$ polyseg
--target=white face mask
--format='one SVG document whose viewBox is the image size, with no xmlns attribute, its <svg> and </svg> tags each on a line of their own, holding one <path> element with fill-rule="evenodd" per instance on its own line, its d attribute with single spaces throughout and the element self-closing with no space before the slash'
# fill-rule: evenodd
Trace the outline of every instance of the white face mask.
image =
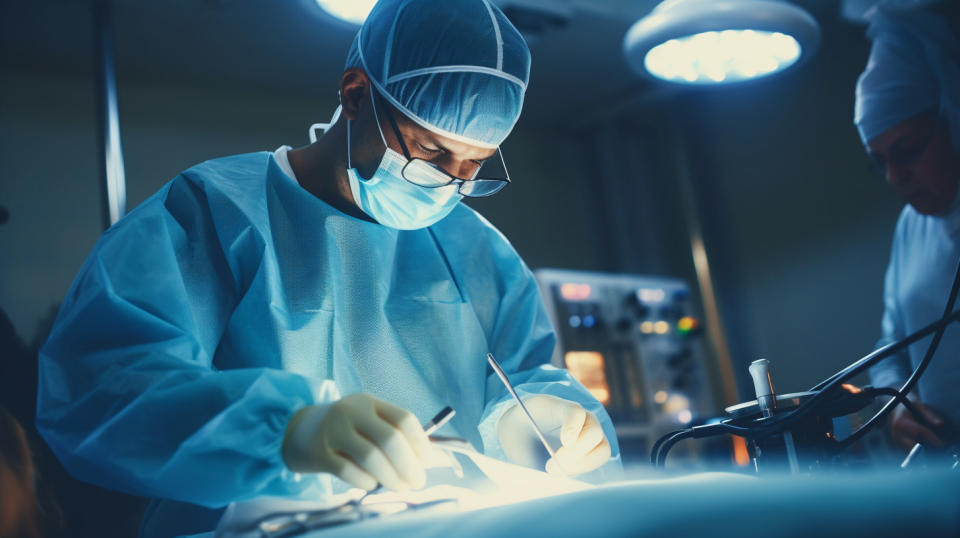
<svg viewBox="0 0 960 538">
<path fill-rule="evenodd" d="M 374 118 L 386 149 L 378 167 L 370 179 L 363 179 L 351 165 L 350 132 L 350 119 L 347 123 L 348 167 L 347 171 L 351 192 L 355 201 L 365 213 L 382 225 L 392 228 L 406 230 L 425 228 L 446 217 L 456 206 L 462 198 L 456 186 L 450 186 L 435 188 L 427 188 L 416 185 L 403 178 L 402 171 L 407 162 L 406 158 L 388 147 L 380 127 L 374 103 Z M 371 94 L 371 104 L 375 100 Z"/>
</svg>

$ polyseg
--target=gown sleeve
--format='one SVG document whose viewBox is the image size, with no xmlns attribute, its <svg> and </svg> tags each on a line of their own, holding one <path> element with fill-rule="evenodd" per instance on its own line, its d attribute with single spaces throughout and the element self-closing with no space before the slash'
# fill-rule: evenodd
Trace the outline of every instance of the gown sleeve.
<svg viewBox="0 0 960 538">
<path fill-rule="evenodd" d="M 337 395 L 331 381 L 313 380 L 284 370 L 256 367 L 218 371 L 213 362 L 218 343 L 244 287 L 232 268 L 239 250 L 251 262 L 250 272 L 262 271 L 263 242 L 252 228 L 223 245 L 214 223 L 227 208 L 211 207 L 204 185 L 181 175 L 105 233 L 86 262 L 62 305 L 49 339 L 40 352 L 37 427 L 68 470 L 79 479 L 140 496 L 168 498 L 213 508 L 260 495 L 297 496 L 313 484 L 286 470 L 280 451 L 288 419 L 302 406 L 332 400 Z"/>
<path fill-rule="evenodd" d="M 500 363 L 521 398 L 541 394 L 546 394 L 577 403 L 597 417 L 611 446 L 611 459 L 600 469 L 598 474 L 613 477 L 621 468 L 619 449 L 612 421 L 601 403 L 565 369 L 555 367 L 550 364 L 556 342 L 554 330 L 542 302 L 534 275 L 511 249 L 499 261 L 501 273 L 505 279 L 504 293 L 501 299 L 490 340 L 491 351 Z M 502 459 L 505 457 L 496 434 L 496 425 L 502 414 L 514 405 L 514 400 L 491 368 L 487 377 L 487 402 L 479 427 L 483 441 L 485 454 Z"/>
<path fill-rule="evenodd" d="M 886 271 L 883 297 L 884 309 L 881 326 L 882 336 L 875 345 L 876 349 L 895 342 L 906 336 L 899 300 L 898 285 L 901 279 L 900 246 L 905 239 L 904 234 L 905 227 L 902 216 L 896 228 L 889 264 Z M 908 352 L 904 350 L 887 358 L 871 368 L 869 373 L 872 385 L 879 387 L 891 387 L 899 389 L 906 381 L 912 369 Z"/>
</svg>

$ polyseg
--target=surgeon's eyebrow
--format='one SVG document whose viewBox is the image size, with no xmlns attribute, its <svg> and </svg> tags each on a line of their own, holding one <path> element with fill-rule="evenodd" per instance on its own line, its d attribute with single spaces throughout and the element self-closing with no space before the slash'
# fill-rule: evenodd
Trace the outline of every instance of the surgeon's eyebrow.
<svg viewBox="0 0 960 538">
<path fill-rule="evenodd" d="M 890 144 L 886 150 L 887 154 L 894 153 L 899 153 L 901 152 L 915 149 L 923 143 L 923 138 L 915 133 L 909 133 L 897 138 L 894 142 Z"/>
<path fill-rule="evenodd" d="M 455 153 L 437 141 L 433 139 L 429 139 L 428 142 L 433 145 L 439 150 L 445 153 L 451 155 Z M 483 163 L 492 157 L 496 155 L 496 151 L 493 154 L 487 157 L 478 159 L 474 159 L 472 158 L 468 160 L 482 164 Z"/>
</svg>

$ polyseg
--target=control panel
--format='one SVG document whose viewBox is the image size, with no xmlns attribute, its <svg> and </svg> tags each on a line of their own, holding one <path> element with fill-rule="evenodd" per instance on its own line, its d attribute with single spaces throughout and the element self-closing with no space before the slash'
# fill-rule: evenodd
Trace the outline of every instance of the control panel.
<svg viewBox="0 0 960 538">
<path fill-rule="evenodd" d="M 674 278 L 543 269 L 534 271 L 558 338 L 552 364 L 568 369 L 604 405 L 614 422 L 626 462 L 645 459 L 650 445 L 663 433 L 703 423 L 722 414 L 721 399 L 711 380 L 717 378 L 714 365 L 708 363 L 703 340 L 701 322 L 695 315 L 689 286 L 682 280 Z"/>
</svg>

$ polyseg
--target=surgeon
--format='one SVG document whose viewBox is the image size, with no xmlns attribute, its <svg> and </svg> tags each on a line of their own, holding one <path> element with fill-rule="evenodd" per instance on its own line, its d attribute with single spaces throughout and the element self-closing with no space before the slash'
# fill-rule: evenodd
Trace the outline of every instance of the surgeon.
<svg viewBox="0 0 960 538">
<path fill-rule="evenodd" d="M 41 353 L 37 425 L 66 467 L 81 480 L 155 499 L 140 529 L 145 537 L 209 532 L 226 504 L 265 495 L 318 500 L 351 487 L 402 490 L 423 487 L 432 450 L 421 425 L 448 404 L 457 411 L 445 434 L 463 437 L 489 456 L 523 458 L 524 439 L 534 436 L 502 384 L 487 368 L 486 353 L 494 353 L 538 420 L 558 427 L 557 455 L 547 463 L 548 470 L 573 475 L 617 471 L 620 458 L 612 425 L 601 404 L 564 370 L 548 365 L 556 341 L 532 275 L 505 238 L 461 199 L 494 194 L 509 183 L 500 147 L 518 119 L 528 79 L 530 56 L 522 36 L 489 0 L 380 0 L 353 41 L 339 85 L 341 109 L 327 132 L 308 147 L 234 156 L 205 162 L 183 172 L 101 236 L 65 299 L 50 337 Z"/>
<path fill-rule="evenodd" d="M 907 202 L 898 219 L 885 281 L 882 338 L 877 347 L 894 342 L 941 317 L 960 261 L 960 111 L 960 48 L 956 33 L 960 26 L 955 7 L 899 9 L 888 3 L 873 11 L 868 34 L 873 42 L 868 64 L 857 82 L 855 122 L 864 145 L 892 189 Z M 955 440 L 960 417 L 960 329 L 953 325 L 946 331 L 935 357 L 910 396 L 924 416 L 919 420 L 899 405 L 891 415 L 890 430 L 894 442 L 906 450 L 918 443 L 934 448 Z M 873 384 L 900 388 L 922 359 L 929 342 L 929 338 L 871 369 Z"/>
</svg>

